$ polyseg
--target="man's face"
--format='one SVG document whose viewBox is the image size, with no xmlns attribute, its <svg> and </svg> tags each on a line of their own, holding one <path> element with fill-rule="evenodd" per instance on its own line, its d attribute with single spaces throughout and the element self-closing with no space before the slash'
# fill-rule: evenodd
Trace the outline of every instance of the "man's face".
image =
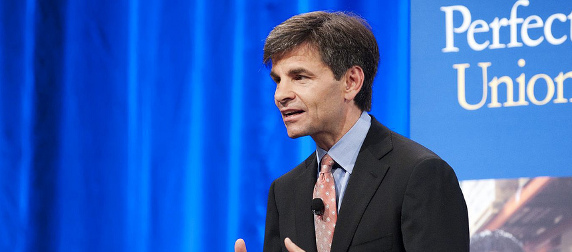
<svg viewBox="0 0 572 252">
<path fill-rule="evenodd" d="M 314 139 L 318 138 L 338 135 L 342 125 L 345 111 L 344 94 L 345 82 L 343 76 L 339 81 L 335 79 L 333 73 L 328 66 L 323 63 L 318 52 L 314 47 L 303 44 L 295 48 L 278 59 L 272 64 L 271 76 L 276 83 L 275 103 L 282 115 L 289 137 L 294 138 L 309 135 Z"/>
</svg>

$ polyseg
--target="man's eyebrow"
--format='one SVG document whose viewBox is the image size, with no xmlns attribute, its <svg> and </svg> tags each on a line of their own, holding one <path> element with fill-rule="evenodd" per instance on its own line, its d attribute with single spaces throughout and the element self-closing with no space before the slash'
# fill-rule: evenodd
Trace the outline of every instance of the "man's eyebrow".
<svg viewBox="0 0 572 252">
<path fill-rule="evenodd" d="M 304 68 L 294 68 L 296 69 L 292 69 L 288 71 L 288 75 L 293 76 L 291 75 L 295 75 L 304 74 L 313 76 L 313 74 L 311 72 Z"/>
<path fill-rule="evenodd" d="M 288 76 L 293 76 L 303 74 L 311 76 L 315 75 L 313 73 L 304 68 L 295 68 L 288 71 Z M 275 80 L 279 80 L 280 78 L 280 76 L 276 73 L 272 71 L 270 73 L 270 77 Z"/>
<path fill-rule="evenodd" d="M 303 75 L 301 74 L 306 75 L 309 77 L 313 77 L 314 75 L 312 72 L 304 68 L 300 67 L 301 68 L 295 68 L 288 71 L 287 75 L 290 76 Z M 272 71 L 270 73 L 270 77 L 276 82 L 280 82 L 281 78 L 278 74 Z"/>
<path fill-rule="evenodd" d="M 275 72 L 271 71 L 270 73 L 270 77 L 275 81 L 279 80 L 280 78 Z"/>
</svg>

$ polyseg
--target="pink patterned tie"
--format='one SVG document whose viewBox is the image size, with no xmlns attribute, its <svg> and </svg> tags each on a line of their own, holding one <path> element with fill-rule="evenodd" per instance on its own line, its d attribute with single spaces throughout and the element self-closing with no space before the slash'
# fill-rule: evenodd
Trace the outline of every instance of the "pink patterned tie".
<svg viewBox="0 0 572 252">
<path fill-rule="evenodd" d="M 317 248 L 318 252 L 330 252 L 332 240 L 337 218 L 337 213 L 336 194 L 334 180 L 331 169 L 334 163 L 333 159 L 327 154 L 321 159 L 321 167 L 320 174 L 315 186 L 313 194 L 313 198 L 321 198 L 325 206 L 324 213 L 322 216 L 314 215 Z"/>
</svg>

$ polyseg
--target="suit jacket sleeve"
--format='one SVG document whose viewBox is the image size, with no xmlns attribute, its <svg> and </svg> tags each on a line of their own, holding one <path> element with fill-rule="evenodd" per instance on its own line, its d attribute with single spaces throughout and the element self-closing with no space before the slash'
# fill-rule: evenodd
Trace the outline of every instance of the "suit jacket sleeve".
<svg viewBox="0 0 572 252">
<path fill-rule="evenodd" d="M 275 182 L 273 182 L 270 188 L 269 193 L 267 206 L 267 210 L 265 232 L 265 237 L 263 251 L 265 252 L 280 251 L 283 243 L 280 238 L 279 226 L 279 222 L 278 211 L 275 198 Z"/>
<path fill-rule="evenodd" d="M 440 158 L 432 157 L 421 160 L 415 167 L 410 177 L 406 190 L 402 207 L 402 231 L 404 244 L 406 251 L 469 251 L 468 221 L 466 205 L 456 175 L 450 166 Z"/>
</svg>

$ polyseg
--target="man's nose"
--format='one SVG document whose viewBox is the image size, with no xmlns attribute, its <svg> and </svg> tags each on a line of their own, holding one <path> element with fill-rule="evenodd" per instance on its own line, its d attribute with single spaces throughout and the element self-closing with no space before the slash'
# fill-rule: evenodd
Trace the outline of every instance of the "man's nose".
<svg viewBox="0 0 572 252">
<path fill-rule="evenodd" d="M 277 106 L 286 106 L 288 102 L 294 99 L 295 98 L 295 94 L 288 83 L 284 82 L 282 83 L 277 84 L 275 92 L 275 101 Z"/>
</svg>

